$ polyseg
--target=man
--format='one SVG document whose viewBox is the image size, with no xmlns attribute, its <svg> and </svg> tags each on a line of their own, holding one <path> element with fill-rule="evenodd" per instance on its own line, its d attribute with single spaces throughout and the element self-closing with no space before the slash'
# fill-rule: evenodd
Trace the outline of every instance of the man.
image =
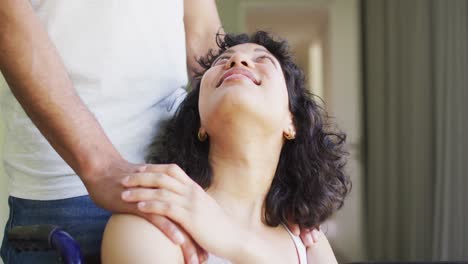
<svg viewBox="0 0 468 264">
<path fill-rule="evenodd" d="M 138 213 L 134 204 L 124 203 L 119 196 L 123 189 L 120 183 L 122 178 L 139 170 L 144 161 L 145 148 L 156 131 L 160 121 L 170 116 L 184 95 L 183 87 L 187 82 L 187 69 L 190 77 L 196 69 L 196 58 L 206 53 L 209 48 L 215 48 L 215 34 L 221 27 L 214 0 L 128 1 L 108 0 L 92 1 L 30 0 L 2 0 L 0 4 L 0 69 L 10 89 L 7 93 L 1 95 L 1 108 L 6 130 L 4 157 L 5 170 L 10 182 L 10 214 L 5 233 L 14 226 L 49 223 L 62 226 L 78 240 L 85 256 L 98 256 L 102 231 L 111 212 L 128 212 L 142 215 L 160 229 L 176 243 L 181 243 L 186 261 L 198 262 L 196 245 L 173 223 L 164 217 Z M 5 263 L 55 263 L 55 253 L 17 253 L 4 238 L 1 255 Z"/>
</svg>

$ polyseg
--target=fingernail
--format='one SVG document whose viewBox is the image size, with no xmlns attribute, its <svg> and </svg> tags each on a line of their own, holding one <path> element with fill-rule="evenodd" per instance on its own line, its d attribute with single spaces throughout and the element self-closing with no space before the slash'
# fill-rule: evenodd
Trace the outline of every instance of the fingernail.
<svg viewBox="0 0 468 264">
<path fill-rule="evenodd" d="M 314 241 L 314 242 L 318 242 L 319 238 L 319 232 L 315 229 L 313 229 L 311 233 L 312 233 L 312 237 Z"/>
<path fill-rule="evenodd" d="M 208 259 L 208 255 L 206 254 L 202 254 L 201 257 L 201 263 L 204 264 L 206 263 Z"/>
<path fill-rule="evenodd" d="M 144 208 L 146 206 L 146 202 L 142 202 L 144 201 L 140 202 L 139 202 L 137 206 L 139 207 L 137 208 Z"/>
<path fill-rule="evenodd" d="M 122 194 L 122 198 L 125 199 L 129 198 L 130 194 L 130 191 L 124 191 Z"/>
<path fill-rule="evenodd" d="M 308 233 L 307 235 L 306 233 L 305 240 L 307 241 L 305 241 L 307 245 L 312 245 L 314 242 L 312 237 L 310 233 Z"/>
<path fill-rule="evenodd" d="M 122 181 L 123 184 L 127 184 L 129 182 L 130 178 L 130 176 L 126 176 L 128 177 L 125 177 Z"/>
<path fill-rule="evenodd" d="M 178 245 L 179 243 L 179 245 L 184 243 L 185 239 L 183 235 L 179 232 L 176 232 L 175 234 L 175 238 Z"/>
<path fill-rule="evenodd" d="M 190 259 L 190 264 L 198 264 L 198 257 L 195 253 Z"/>
</svg>

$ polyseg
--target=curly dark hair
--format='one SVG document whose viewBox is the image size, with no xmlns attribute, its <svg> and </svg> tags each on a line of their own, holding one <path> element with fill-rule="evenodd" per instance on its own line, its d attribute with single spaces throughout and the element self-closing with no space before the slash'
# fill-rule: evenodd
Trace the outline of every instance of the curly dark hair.
<svg viewBox="0 0 468 264">
<path fill-rule="evenodd" d="M 216 39 L 219 47 L 217 51 L 212 50 L 205 56 L 198 60 L 204 70 L 198 73 L 192 82 L 192 89 L 179 107 L 174 116 L 149 147 L 149 153 L 146 160 L 150 163 L 174 163 L 178 165 L 196 182 L 202 187 L 206 189 L 210 186 L 212 179 L 212 170 L 208 161 L 209 141 L 200 142 L 197 137 L 197 133 L 200 127 L 200 119 L 198 105 L 201 78 L 216 58 L 229 48 L 243 43 L 253 43 L 263 46 L 280 62 L 286 82 L 289 98 L 289 105 L 296 131 L 296 138 L 285 142 L 282 148 L 278 166 L 270 188 L 264 203 L 263 222 L 270 226 L 276 226 L 282 223 L 294 223 L 305 228 L 317 227 L 333 213 L 343 205 L 344 198 L 350 190 L 352 184 L 344 171 L 345 159 L 347 153 L 344 149 L 346 136 L 328 122 L 329 118 L 319 104 L 313 100 L 312 94 L 306 89 L 304 74 L 293 61 L 286 40 L 276 40 L 267 32 L 259 31 L 251 35 L 244 34 L 236 35 L 231 34 L 217 35 Z"/>
</svg>

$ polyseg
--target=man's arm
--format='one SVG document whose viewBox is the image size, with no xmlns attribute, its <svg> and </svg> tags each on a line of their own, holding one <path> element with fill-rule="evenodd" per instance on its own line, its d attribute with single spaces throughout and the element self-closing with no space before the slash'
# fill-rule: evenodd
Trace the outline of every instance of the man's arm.
<svg viewBox="0 0 468 264">
<path fill-rule="evenodd" d="M 121 189 L 118 174 L 127 174 L 135 171 L 136 166 L 125 161 L 116 150 L 93 115 L 84 104 L 74 89 L 63 64 L 55 48 L 34 12 L 29 2 L 25 0 L 2 0 L 0 4 L 0 69 L 12 92 L 32 121 L 57 152 L 72 168 L 82 179 L 94 201 L 99 205 L 111 211 L 137 211 L 118 199 Z"/>
<path fill-rule="evenodd" d="M 207 54 L 210 49 L 218 50 L 216 43 L 216 33 L 224 33 L 220 19 L 218 14 L 215 0 L 184 0 L 184 20 L 186 40 L 187 60 L 187 64 L 190 80 L 194 76 L 195 72 L 200 70 L 200 67 L 197 62 L 197 59 Z"/>
<path fill-rule="evenodd" d="M 83 103 L 73 88 L 64 66 L 48 36 L 27 0 L 5 0 L 0 2 L 0 68 L 13 93 L 33 122 L 62 158 L 74 169 L 77 174 L 85 180 L 90 177 L 94 177 L 96 170 L 106 166 L 113 159 L 117 160 L 121 158 L 94 117 Z"/>
<path fill-rule="evenodd" d="M 123 159 L 114 147 L 93 115 L 87 108 L 75 91 L 57 51 L 39 20 L 34 13 L 28 0 L 1 0 L 0 5 L 0 69 L 12 92 L 32 121 L 57 152 L 72 168 L 81 178 L 94 202 L 98 205 L 114 212 L 121 212 L 134 213 L 146 218 L 160 229 L 174 242 L 180 242 L 181 232 L 174 223 L 163 217 L 152 215 L 145 215 L 139 212 L 134 204 L 125 203 L 120 197 L 123 189 L 120 181 L 131 173 L 138 171 L 139 166 L 130 163 Z M 196 247 L 188 237 L 182 247 L 186 256 L 196 254 Z"/>
</svg>

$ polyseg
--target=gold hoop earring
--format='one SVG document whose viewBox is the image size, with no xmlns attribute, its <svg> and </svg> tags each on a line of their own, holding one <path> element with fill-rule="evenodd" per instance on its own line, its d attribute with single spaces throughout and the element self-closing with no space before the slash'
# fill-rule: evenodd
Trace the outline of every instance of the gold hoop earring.
<svg viewBox="0 0 468 264">
<path fill-rule="evenodd" d="M 197 136 L 199 141 L 202 142 L 206 141 L 207 137 L 207 133 L 206 132 L 202 132 L 200 128 L 200 130 L 198 132 Z"/>
<path fill-rule="evenodd" d="M 284 133 L 284 137 L 288 140 L 292 140 L 295 139 L 295 132 L 291 132 L 289 133 Z"/>
</svg>

